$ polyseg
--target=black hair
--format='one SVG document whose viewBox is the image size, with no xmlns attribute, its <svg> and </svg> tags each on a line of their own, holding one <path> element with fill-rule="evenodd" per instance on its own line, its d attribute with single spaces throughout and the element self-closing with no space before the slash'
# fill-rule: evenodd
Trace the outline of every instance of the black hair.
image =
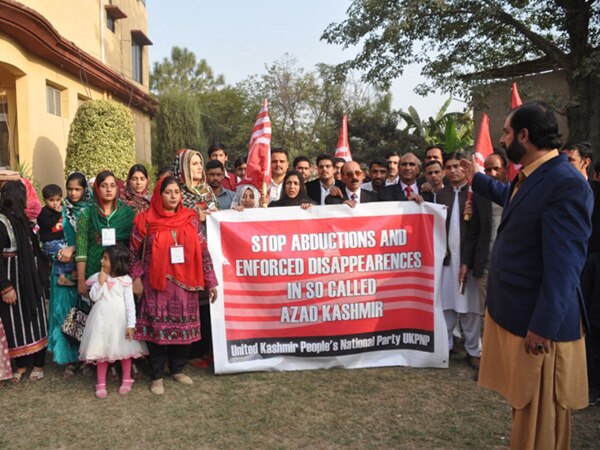
<svg viewBox="0 0 600 450">
<path fill-rule="evenodd" d="M 424 152 L 424 157 L 427 157 L 427 153 L 431 150 L 433 149 L 437 149 L 441 150 L 442 155 L 442 159 L 445 153 L 444 147 L 440 144 L 435 144 L 426 148 Z"/>
<path fill-rule="evenodd" d="M 548 105 L 542 102 L 536 101 L 523 104 L 513 111 L 510 116 L 510 125 L 514 132 L 514 140 L 522 129 L 527 129 L 530 142 L 539 149 L 552 149 L 560 147 L 561 143 L 557 119 L 553 109 Z"/>
<path fill-rule="evenodd" d="M 157 180 L 161 178 L 167 174 L 171 175 L 172 173 L 172 168 L 170 167 L 163 167 L 159 169 L 156 175 Z"/>
<path fill-rule="evenodd" d="M 377 160 L 372 160 L 369 165 L 369 169 L 370 171 L 373 165 L 378 165 L 387 169 L 389 164 L 388 163 L 387 161 Z"/>
<path fill-rule="evenodd" d="M 117 179 L 113 172 L 109 170 L 104 170 L 97 174 L 94 183 L 97 187 L 98 186 L 109 177 L 111 177 L 112 176 L 115 180 L 116 181 Z"/>
<path fill-rule="evenodd" d="M 246 164 L 247 162 L 247 156 L 245 155 L 244 155 L 237 157 L 234 163 L 234 168 L 238 168 L 239 167 L 243 164 Z"/>
<path fill-rule="evenodd" d="M 218 160 L 209 160 L 206 164 L 205 170 L 207 171 L 213 169 L 220 169 L 224 171 L 225 169 L 223 164 Z"/>
<path fill-rule="evenodd" d="M 501 159 L 502 165 L 503 168 L 507 168 L 508 164 L 508 159 L 504 151 L 502 150 L 494 150 L 492 154 L 490 155 L 494 155 L 497 156 Z"/>
<path fill-rule="evenodd" d="M 288 154 L 286 150 L 285 150 L 281 147 L 273 147 L 271 150 L 271 155 L 273 155 L 275 153 L 281 153 L 285 154 L 287 160 L 288 158 Z"/>
<path fill-rule="evenodd" d="M 176 177 L 172 176 L 173 175 L 168 175 L 167 177 L 166 175 L 160 187 L 160 194 L 162 194 L 168 185 L 175 184 L 177 184 L 177 186 L 181 186 L 180 185 Z"/>
<path fill-rule="evenodd" d="M 228 156 L 228 152 L 224 144 L 220 142 L 216 142 L 211 145 L 208 150 L 208 155 L 210 159 L 211 154 L 219 150 L 222 150 L 226 156 Z"/>
<path fill-rule="evenodd" d="M 388 159 L 393 156 L 397 156 L 400 157 L 400 156 L 399 152 L 395 151 L 388 151 L 384 156 L 385 159 Z"/>
<path fill-rule="evenodd" d="M 303 176 L 301 173 L 295 170 L 291 170 L 286 173 L 282 183 L 282 188 L 281 195 L 279 201 L 283 203 L 288 202 L 299 205 L 302 201 L 306 201 L 311 202 L 307 194 Z M 291 176 L 296 176 L 298 179 L 300 184 L 298 194 L 294 199 L 288 197 L 285 189 L 285 185 L 287 181 Z"/>
<path fill-rule="evenodd" d="M 63 196 L 63 192 L 60 186 L 59 186 L 55 184 L 50 184 L 43 187 L 42 191 L 42 195 L 45 200 L 49 199 L 51 197 L 57 196 L 61 197 Z"/>
<path fill-rule="evenodd" d="M 443 163 L 438 160 L 431 160 L 426 163 L 424 167 L 424 169 L 425 171 L 427 167 L 438 164 L 442 170 L 444 170 L 444 166 L 441 164 Z"/>
<path fill-rule="evenodd" d="M 69 183 L 70 182 L 74 180 L 78 181 L 79 186 L 84 188 L 84 190 L 87 189 L 88 185 L 86 178 L 84 174 L 80 172 L 72 172 L 67 178 L 66 183 L 67 187 Z"/>
<path fill-rule="evenodd" d="M 577 150 L 579 154 L 582 159 L 593 159 L 593 152 L 592 147 L 590 142 L 584 141 L 579 142 L 570 142 L 566 144 L 562 148 L 562 150 Z"/>
<path fill-rule="evenodd" d="M 128 248 L 120 244 L 117 245 L 109 246 L 104 249 L 103 254 L 106 254 L 110 262 L 111 270 L 110 276 L 118 277 L 130 274 L 129 273 L 129 264 L 130 254 Z"/>
<path fill-rule="evenodd" d="M 21 218 L 25 218 L 25 213 L 27 198 L 25 185 L 19 181 L 7 181 L 0 190 L 0 210 L 10 212 L 16 216 Z"/>
<path fill-rule="evenodd" d="M 148 172 L 145 166 L 141 164 L 134 164 L 130 169 L 127 176 L 127 180 L 129 181 L 136 172 L 141 172 L 147 179 L 148 177 Z"/>
<path fill-rule="evenodd" d="M 461 160 L 466 159 L 466 158 L 465 154 L 459 151 L 455 151 L 444 155 L 444 161 L 443 159 L 444 165 L 451 159 Z"/>
<path fill-rule="evenodd" d="M 334 166 L 341 162 L 345 164 L 346 162 L 346 160 L 342 158 L 338 157 L 334 157 L 333 162 L 333 164 Z"/>
<path fill-rule="evenodd" d="M 334 164 L 334 157 L 330 156 L 332 155 L 324 154 L 320 154 L 316 159 L 316 165 L 318 166 L 321 161 L 323 160 L 327 160 L 331 161 L 332 165 Z"/>
<path fill-rule="evenodd" d="M 297 156 L 293 161 L 292 167 L 293 165 L 294 169 L 298 163 L 303 162 L 308 162 L 310 166 L 310 160 L 307 156 L 301 155 L 299 156 Z"/>
</svg>

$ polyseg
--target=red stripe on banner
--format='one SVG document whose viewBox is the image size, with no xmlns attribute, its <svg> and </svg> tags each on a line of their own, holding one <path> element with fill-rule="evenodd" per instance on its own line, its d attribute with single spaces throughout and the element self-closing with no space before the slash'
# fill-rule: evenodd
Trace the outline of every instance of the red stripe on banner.
<svg viewBox="0 0 600 450">
<path fill-rule="evenodd" d="M 287 324 L 280 324 L 281 328 L 267 328 L 257 327 L 242 329 L 243 323 L 232 323 L 226 320 L 227 336 L 228 340 L 254 339 L 267 337 L 302 337 L 348 335 L 379 331 L 391 330 L 407 328 L 428 331 L 433 331 L 433 313 L 429 311 L 423 311 L 415 309 L 403 309 L 388 313 L 382 318 L 365 319 L 353 321 L 322 322 L 310 325 L 298 324 L 294 326 Z M 253 323 L 262 324 L 261 320 Z"/>
</svg>

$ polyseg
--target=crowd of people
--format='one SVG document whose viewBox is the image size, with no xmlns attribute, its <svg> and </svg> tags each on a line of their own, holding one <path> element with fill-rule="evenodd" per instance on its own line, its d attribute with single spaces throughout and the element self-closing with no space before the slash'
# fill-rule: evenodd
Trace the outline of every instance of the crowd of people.
<svg viewBox="0 0 600 450">
<path fill-rule="evenodd" d="M 211 145 L 206 163 L 201 153 L 187 148 L 177 151 L 172 168 L 160 170 L 152 194 L 148 172 L 142 164 L 132 166 L 125 181 L 118 180 L 111 171 L 102 171 L 91 181 L 77 171 L 67 177 L 65 198 L 61 186 L 49 185 L 42 190 L 45 207 L 37 209 L 35 193 L 20 179 L 5 177 L 0 192 L 0 243 L 3 247 L 0 268 L 0 378 L 19 384 L 29 369 L 29 382 L 43 379 L 47 349 L 55 363 L 64 366 L 64 377 L 97 368 L 96 397 L 107 397 L 106 379 L 109 368 L 115 376 L 114 362 L 120 361 L 122 379 L 119 393 L 128 393 L 140 368 L 132 361 L 145 356 L 153 394 L 164 394 L 165 365 L 172 378 L 183 385 L 194 383 L 183 371 L 189 357 L 200 358 L 199 365 L 208 366 L 211 353 L 209 303 L 217 299 L 217 283 L 205 237 L 205 217 L 220 210 L 294 206 L 307 209 L 315 205 L 343 204 L 353 208 L 362 203 L 386 201 L 433 202 L 447 206 L 447 250 L 442 271 L 441 294 L 449 349 L 452 354 L 457 337 L 463 337 L 468 365 L 480 371 L 482 321 L 487 304 L 488 280 L 491 274 L 492 250 L 505 220 L 505 211 L 525 177 L 533 177 L 526 166 L 516 180 L 508 180 L 508 155 L 514 163 L 524 159 L 525 150 L 515 159 L 517 145 L 515 135 L 507 136 L 514 124 L 509 121 L 499 148 L 484 160 L 485 181 L 474 176 L 472 164 L 462 152 L 445 152 L 442 144 L 424 148 L 423 161 L 413 152 L 391 152 L 366 164 L 322 154 L 313 163 L 308 156 L 298 156 L 289 165 L 288 152 L 279 146 L 271 149 L 271 181 L 266 193 L 249 184 L 242 184 L 247 161 L 242 155 L 233 162 L 233 172 L 227 172 L 229 154 L 224 144 Z M 591 217 L 592 230 L 581 285 L 590 320 L 587 353 L 590 404 L 600 403 L 600 286 L 600 207 L 600 165 L 596 164 L 591 175 L 592 150 L 589 142 L 567 143 L 561 149 L 582 180 L 588 180 L 594 195 L 595 208 Z M 71 309 L 82 303 L 93 303 L 81 342 L 66 336 L 60 329 Z M 524 290 L 530 288 L 526 274 L 513 282 Z M 497 193 L 512 189 L 509 201 Z M 472 183 L 480 188 L 470 193 Z"/>
</svg>

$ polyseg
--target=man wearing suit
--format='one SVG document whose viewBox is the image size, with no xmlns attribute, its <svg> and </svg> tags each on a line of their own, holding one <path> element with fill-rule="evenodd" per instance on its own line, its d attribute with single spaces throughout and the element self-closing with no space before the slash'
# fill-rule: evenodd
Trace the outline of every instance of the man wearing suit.
<svg viewBox="0 0 600 450">
<path fill-rule="evenodd" d="M 588 184 L 556 149 L 560 144 L 558 126 L 554 113 L 545 103 L 533 102 L 522 105 L 509 114 L 504 124 L 501 142 L 511 162 L 522 164 L 522 171 L 509 186 L 482 174 L 475 174 L 471 162 L 460 162 L 472 180 L 473 190 L 504 206 L 503 212 L 492 254 L 488 281 L 487 308 L 479 382 L 481 386 L 497 391 L 506 398 L 513 408 L 513 425 L 511 437 L 511 449 L 543 449 L 568 448 L 570 441 L 570 410 L 586 407 L 588 400 L 583 332 L 584 313 L 579 287 L 579 278 L 585 261 L 587 244 L 591 231 L 592 194 Z"/>
<path fill-rule="evenodd" d="M 485 311 L 487 284 L 491 250 L 495 241 L 502 213 L 502 206 L 492 202 L 488 199 L 478 194 L 474 194 L 471 204 L 471 219 L 468 223 L 465 248 L 461 258 L 461 278 L 465 278 L 468 271 L 472 270 L 472 275 L 478 282 L 480 308 L 482 315 Z M 485 174 L 504 183 L 508 183 L 506 170 L 508 161 L 505 155 L 499 152 L 494 152 L 487 157 L 484 162 L 484 170 Z"/>
<path fill-rule="evenodd" d="M 345 186 L 341 191 L 341 196 L 328 195 L 325 200 L 325 204 L 346 204 L 351 207 L 355 207 L 356 204 L 374 202 L 378 201 L 378 194 L 360 188 L 365 176 L 358 163 L 353 161 L 349 162 L 346 162 L 341 170 L 342 178 Z"/>
<path fill-rule="evenodd" d="M 594 195 L 594 207 L 592 217 L 592 234 L 590 238 L 588 249 L 588 254 L 600 252 L 600 181 L 588 178 L 588 172 L 593 156 L 593 151 L 590 142 L 567 143 L 562 149 L 562 152 L 566 154 L 569 162 L 576 168 L 589 183 Z"/>
<path fill-rule="evenodd" d="M 334 158 L 326 154 L 322 154 L 317 157 L 316 162 L 318 173 L 318 179 L 306 183 L 306 190 L 308 195 L 317 205 L 321 205 L 325 204 L 325 198 L 332 193 L 338 193 L 337 190 L 342 190 L 344 187 L 344 183 L 339 180 L 335 180 L 334 175 L 335 168 L 333 162 Z"/>
<path fill-rule="evenodd" d="M 417 178 L 420 171 L 420 159 L 413 153 L 407 151 L 400 159 L 399 183 L 389 185 L 380 190 L 379 194 L 381 201 L 400 201 L 413 200 L 421 195 L 424 201 L 433 202 L 433 194 L 430 192 L 420 192 L 420 188 L 417 182 Z"/>
</svg>

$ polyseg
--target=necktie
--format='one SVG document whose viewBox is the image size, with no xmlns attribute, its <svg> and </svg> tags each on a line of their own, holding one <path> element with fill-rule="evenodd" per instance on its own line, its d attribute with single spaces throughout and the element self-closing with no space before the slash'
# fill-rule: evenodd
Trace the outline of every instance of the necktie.
<svg viewBox="0 0 600 450">
<path fill-rule="evenodd" d="M 510 200 L 512 201 L 512 200 L 516 194 L 526 177 L 526 176 L 522 171 L 518 173 L 517 177 Z"/>
<path fill-rule="evenodd" d="M 358 196 L 354 193 L 352 193 L 350 197 L 351 200 L 355 202 L 358 200 Z"/>
<path fill-rule="evenodd" d="M 405 193 L 407 200 L 411 196 L 413 192 L 410 186 L 407 186 L 405 189 Z"/>
</svg>

